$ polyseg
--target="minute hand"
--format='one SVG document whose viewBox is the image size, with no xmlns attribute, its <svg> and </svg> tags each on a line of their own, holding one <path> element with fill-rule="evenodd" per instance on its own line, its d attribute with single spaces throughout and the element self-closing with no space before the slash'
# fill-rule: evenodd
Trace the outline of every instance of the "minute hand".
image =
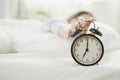
<svg viewBox="0 0 120 80">
<path fill-rule="evenodd" d="M 87 45 L 86 49 L 88 52 L 88 37 L 87 40 Z"/>
</svg>

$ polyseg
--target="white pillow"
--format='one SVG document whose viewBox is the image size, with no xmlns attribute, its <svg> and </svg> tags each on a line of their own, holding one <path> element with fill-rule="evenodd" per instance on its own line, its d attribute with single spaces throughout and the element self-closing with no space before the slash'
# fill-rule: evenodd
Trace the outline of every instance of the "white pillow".
<svg viewBox="0 0 120 80">
<path fill-rule="evenodd" d="M 19 35 L 16 35 L 15 44 L 16 42 L 15 47 L 15 49 L 19 52 L 38 52 L 42 53 L 46 52 L 51 54 L 52 53 L 65 53 L 66 51 L 70 52 L 71 42 L 68 41 L 53 34 L 47 33 L 32 32 L 28 31 L 29 32 L 23 31 L 21 34 L 21 31 L 17 33 Z M 96 26 L 100 28 L 99 29 L 103 34 L 103 36 L 102 37 L 98 37 L 102 40 L 105 50 L 105 52 L 111 51 L 113 50 L 120 49 L 120 45 L 118 44 L 120 39 L 119 35 L 116 32 L 116 31 L 109 26 L 105 24 L 98 22 L 96 22 Z"/>
<path fill-rule="evenodd" d="M 53 55 L 53 54 L 56 55 L 63 55 L 64 53 L 64 56 L 67 51 L 67 54 L 71 52 L 70 51 L 71 42 L 68 41 L 53 34 L 47 33 L 32 33 L 32 35 L 24 35 L 20 41 L 20 39 L 16 41 L 15 48 L 17 51 L 21 53 L 21 52 L 24 53 L 24 52 L 28 53 L 32 52 L 33 53 L 41 53 L 39 54 L 47 53 Z"/>
<path fill-rule="evenodd" d="M 71 43 L 68 41 L 53 34 L 47 33 L 41 33 L 39 32 L 40 24 L 38 21 L 34 20 L 28 20 L 30 21 L 25 20 L 21 21 L 11 20 L 0 20 L 0 24 L 5 25 L 7 26 L 0 26 L 0 51 L 1 53 L 6 52 L 13 52 L 15 51 L 14 48 L 19 52 L 46 52 L 55 53 L 59 52 L 64 53 L 64 51 L 68 51 L 70 52 Z M 109 26 L 105 24 L 98 22 L 96 22 L 96 26 L 100 28 L 98 29 L 103 32 L 103 37 L 100 37 L 104 45 L 105 49 L 105 51 L 109 51 L 113 50 L 120 49 L 120 45 L 118 45 L 120 38 L 116 31 Z"/>
<path fill-rule="evenodd" d="M 8 53 L 13 52 L 13 48 L 12 37 L 9 30 L 6 26 L 0 25 L 0 53 Z"/>
</svg>

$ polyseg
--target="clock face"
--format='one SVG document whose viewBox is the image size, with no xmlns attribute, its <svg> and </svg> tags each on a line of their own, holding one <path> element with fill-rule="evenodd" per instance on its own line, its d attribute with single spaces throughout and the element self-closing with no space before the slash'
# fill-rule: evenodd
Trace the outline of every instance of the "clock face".
<svg viewBox="0 0 120 80">
<path fill-rule="evenodd" d="M 95 36 L 90 34 L 86 34 L 82 35 L 76 38 L 73 43 L 71 49 L 71 53 L 74 60 L 78 63 L 82 65 L 87 66 L 93 65 L 99 62 L 101 59 L 103 55 L 104 50 L 102 42 Z"/>
</svg>

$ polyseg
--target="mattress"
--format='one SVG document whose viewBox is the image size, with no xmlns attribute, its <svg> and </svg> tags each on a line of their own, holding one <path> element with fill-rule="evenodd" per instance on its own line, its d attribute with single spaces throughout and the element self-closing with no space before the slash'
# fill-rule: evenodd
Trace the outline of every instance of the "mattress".
<svg viewBox="0 0 120 80">
<path fill-rule="evenodd" d="M 66 55 L 58 53 L 54 54 L 38 53 L 26 53 L 2 54 L 0 56 L 0 80 L 119 80 L 120 78 L 120 63 L 119 65 L 120 59 L 120 54 L 119 56 L 120 50 L 116 51 L 115 51 L 105 54 L 103 58 L 99 63 L 98 65 L 90 66 L 88 67 L 82 66 L 78 64 L 72 59 L 71 54 L 66 53 Z"/>
</svg>

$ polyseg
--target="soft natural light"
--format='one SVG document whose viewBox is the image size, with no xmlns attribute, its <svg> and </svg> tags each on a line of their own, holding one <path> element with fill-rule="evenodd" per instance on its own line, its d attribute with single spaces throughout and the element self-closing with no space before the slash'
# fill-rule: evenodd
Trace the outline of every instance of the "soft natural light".
<svg viewBox="0 0 120 80">
<path fill-rule="evenodd" d="M 119 0 L 114 0 L 116 1 L 110 0 L 0 0 L 0 17 L 3 18 L 9 18 L 26 19 L 32 19 L 34 18 L 42 20 L 41 19 L 41 18 L 47 19 L 49 18 L 54 19 L 66 19 L 73 14 L 80 11 L 88 11 L 92 12 L 97 19 L 101 21 L 111 25 L 115 27 L 114 28 L 120 32 L 120 30 L 118 26 L 120 26 L 119 23 L 120 18 L 119 15 L 120 11 L 119 6 L 120 8 L 119 3 L 120 3 Z M 105 16 L 106 15 L 108 16 Z"/>
<path fill-rule="evenodd" d="M 120 0 L 0 0 L 0 80 L 120 80 L 120 22 Z"/>
</svg>

